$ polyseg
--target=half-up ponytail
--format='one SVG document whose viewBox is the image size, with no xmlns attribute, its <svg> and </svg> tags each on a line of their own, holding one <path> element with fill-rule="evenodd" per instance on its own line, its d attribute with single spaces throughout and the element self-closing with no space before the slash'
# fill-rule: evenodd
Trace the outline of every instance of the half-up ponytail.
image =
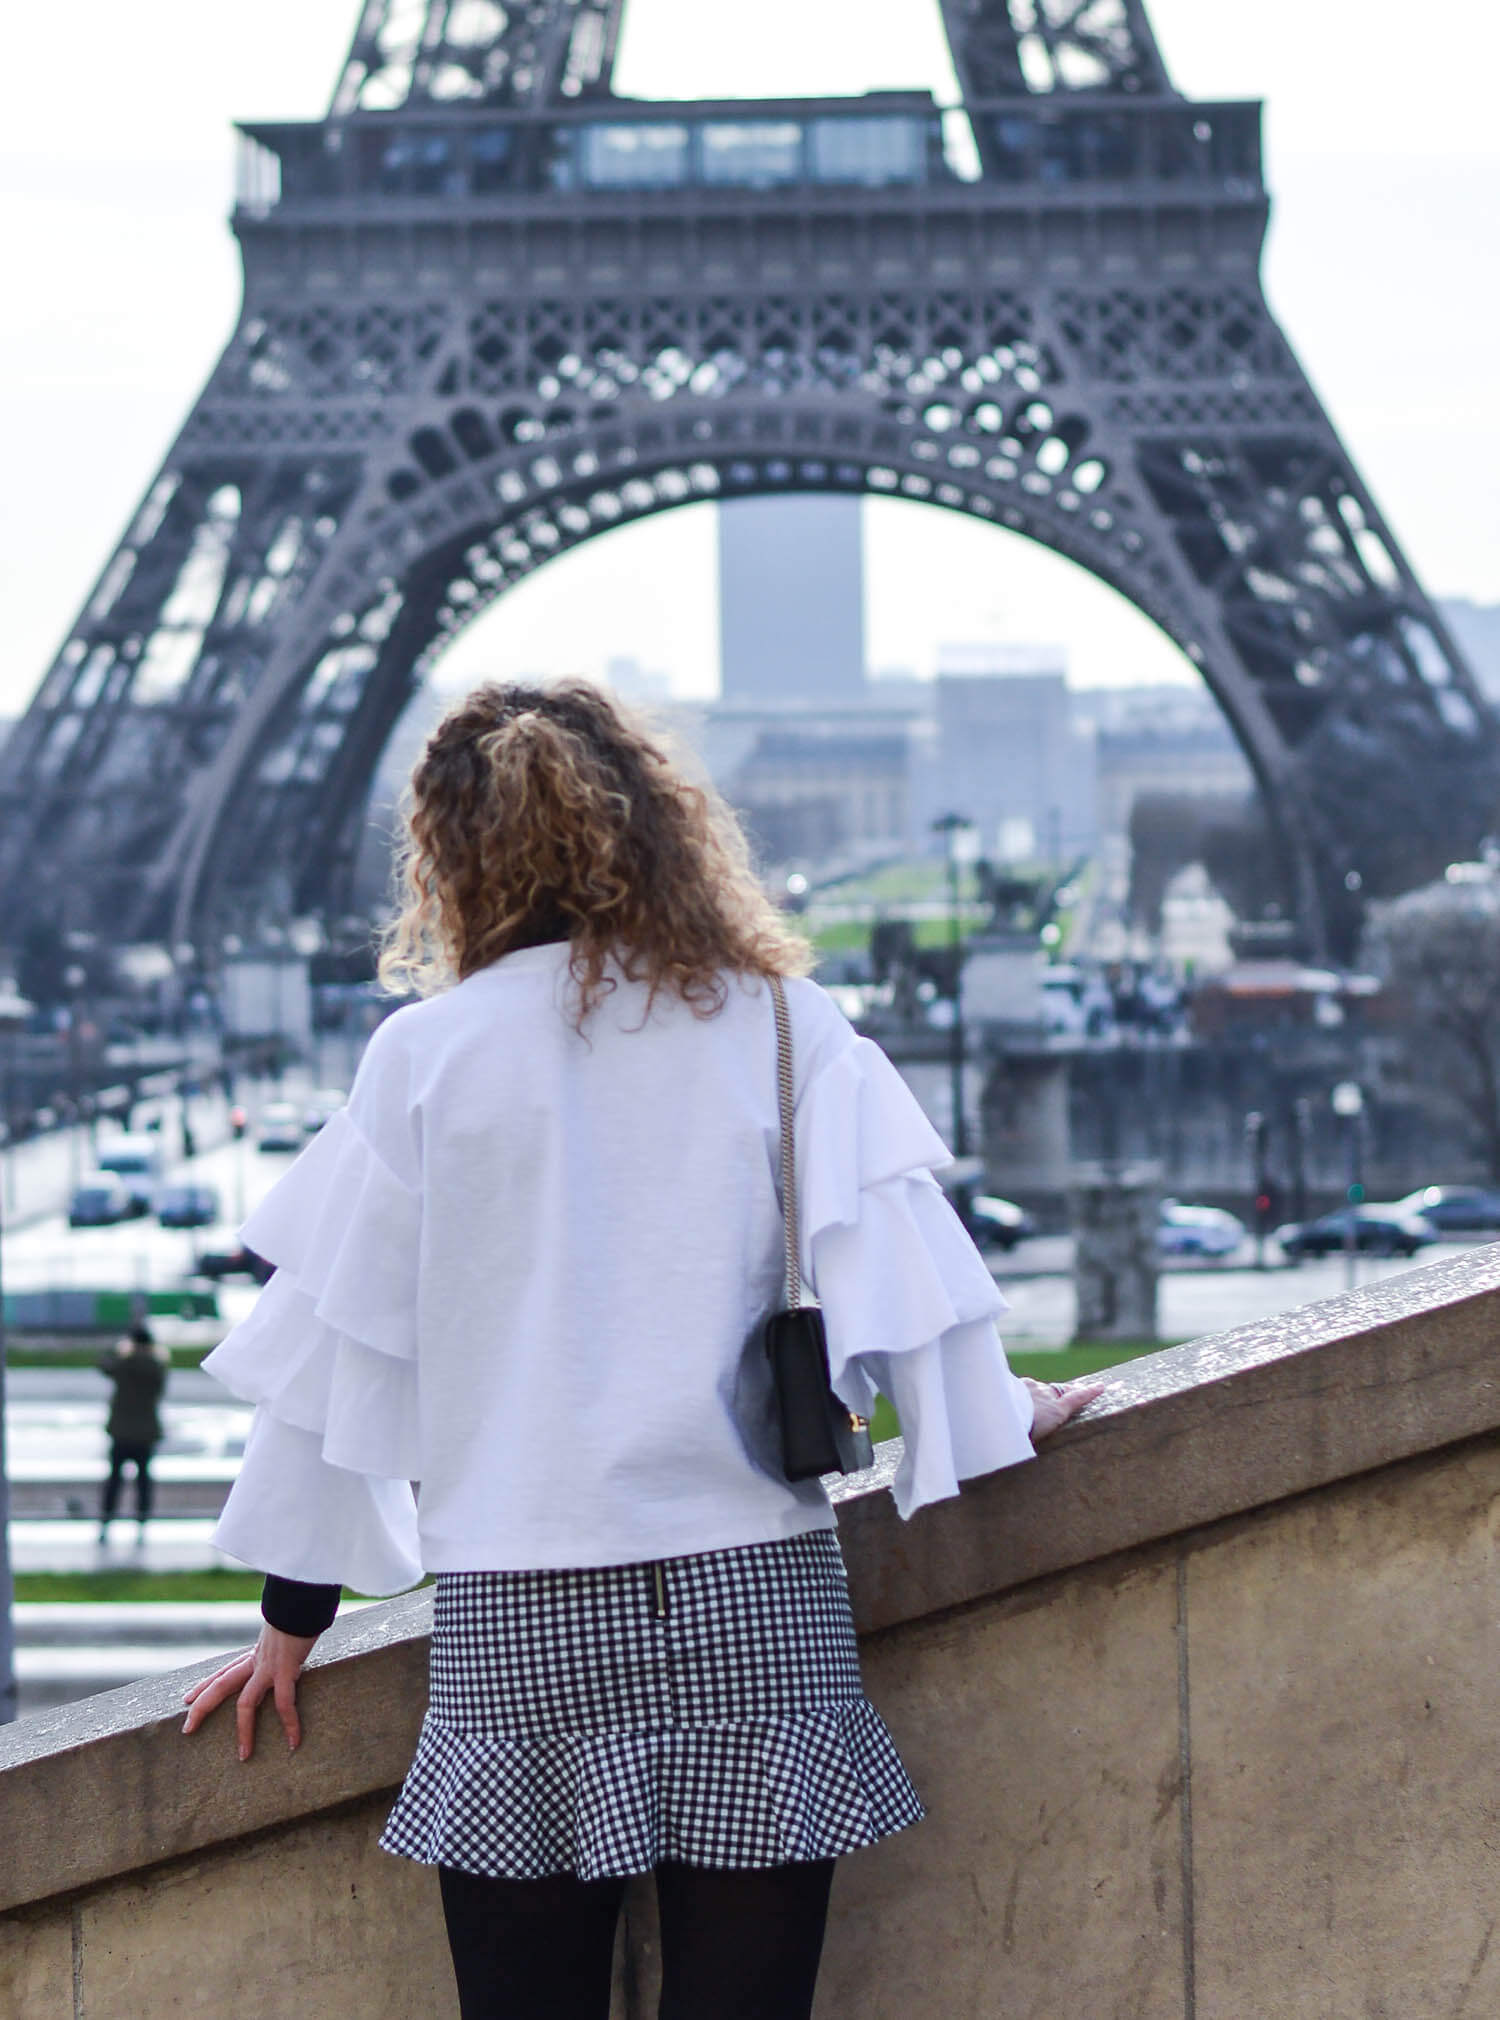
<svg viewBox="0 0 1500 2020">
<path fill-rule="evenodd" d="M 570 940 L 581 1021 L 610 987 L 609 962 L 656 991 L 669 988 L 707 1016 L 724 1002 L 724 972 L 803 974 L 811 964 L 806 942 L 788 929 L 755 880 L 742 830 L 718 796 L 687 781 L 658 743 L 606 694 L 579 680 L 544 689 L 511 684 L 482 686 L 455 705 L 433 733 L 413 773 L 399 858 L 402 908 L 386 933 L 379 974 L 386 987 L 429 994 L 524 946 L 564 938 Z"/>
</svg>

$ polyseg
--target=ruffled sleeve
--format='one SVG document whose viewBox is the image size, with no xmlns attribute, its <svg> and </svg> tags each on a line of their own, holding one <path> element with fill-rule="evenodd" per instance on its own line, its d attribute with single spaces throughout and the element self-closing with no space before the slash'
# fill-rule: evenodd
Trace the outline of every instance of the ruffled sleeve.
<svg viewBox="0 0 1500 2020">
<path fill-rule="evenodd" d="M 421 1196 L 398 1177 L 345 1109 L 329 1121 L 244 1225 L 243 1242 L 277 1267 L 251 1314 L 203 1363 L 232 1393 L 258 1406 L 244 1461 L 215 1533 L 218 1547 L 263 1571 L 306 1582 L 344 1582 L 373 1595 L 402 1590 L 422 1575 L 411 1481 L 420 1475 L 416 1308 Z"/>
<path fill-rule="evenodd" d="M 854 1038 L 814 1065 L 799 1091 L 796 1118 L 803 1270 L 824 1311 L 833 1384 L 850 1408 L 869 1415 L 877 1392 L 887 1395 L 901 1419 L 906 1448 L 892 1485 L 903 1518 L 925 1504 L 957 1493 L 960 1481 L 1032 1458 L 1030 1394 L 1009 1369 L 994 1324 L 1005 1300 L 931 1172 L 952 1161 L 948 1151 L 890 1061 L 872 1041 Z"/>
</svg>

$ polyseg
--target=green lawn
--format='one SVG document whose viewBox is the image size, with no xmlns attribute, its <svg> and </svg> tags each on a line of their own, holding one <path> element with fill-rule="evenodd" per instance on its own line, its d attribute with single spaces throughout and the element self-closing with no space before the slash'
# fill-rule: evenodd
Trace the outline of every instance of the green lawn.
<svg viewBox="0 0 1500 2020">
<path fill-rule="evenodd" d="M 873 922 L 868 920 L 836 920 L 813 929 L 810 937 L 818 955 L 833 956 L 868 951 Z M 950 924 L 944 917 L 921 918 L 912 922 L 912 943 L 917 950 L 924 951 L 947 947 L 950 943 Z M 985 925 L 989 914 L 974 907 L 960 920 L 961 938 L 965 939 Z"/>
<path fill-rule="evenodd" d="M 945 895 L 947 872 L 945 861 L 935 856 L 924 856 L 891 863 L 877 870 L 844 879 L 813 895 L 811 903 L 814 910 L 822 898 L 835 903 L 853 902 L 895 907 L 939 899 Z"/>
<path fill-rule="evenodd" d="M 121 1569 L 86 1572 L 17 1572 L 14 1577 L 15 1597 L 18 1602 L 53 1603 L 57 1602 L 230 1601 L 256 1601 L 260 1595 L 263 1580 L 256 1573 L 211 1569 L 193 1572 L 154 1573 Z"/>
<path fill-rule="evenodd" d="M 1066 1348 L 1029 1351 L 1007 1349 L 1007 1360 L 1016 1374 L 1046 1381 L 1068 1381 L 1090 1376 L 1177 1343 L 1156 1341 L 1145 1343 L 1086 1343 Z M 899 1435 L 899 1421 L 891 1404 L 883 1396 L 878 1402 L 872 1428 L 876 1442 Z"/>
<path fill-rule="evenodd" d="M 870 926 L 868 922 L 853 920 L 839 920 L 816 929 L 810 936 L 814 947 L 819 955 L 843 955 L 868 950 L 870 936 Z"/>
<path fill-rule="evenodd" d="M 122 1569 L 93 1572 L 18 1573 L 13 1577 L 17 1602 L 51 1603 L 88 1601 L 134 1603 L 153 1601 L 193 1602 L 212 1601 L 259 1601 L 263 1583 L 260 1573 L 222 1569 L 154 1573 Z M 345 1598 L 363 1597 L 346 1589 Z"/>
<path fill-rule="evenodd" d="M 1132 1360 L 1180 1343 L 1174 1340 L 1130 1343 L 1082 1343 L 1059 1349 L 1007 1349 L 1007 1359 L 1017 1374 L 1052 1381 L 1069 1381 L 1120 1366 Z"/>
<path fill-rule="evenodd" d="M 115 1342 L 113 1336 L 106 1336 L 90 1343 L 56 1348 L 35 1347 L 8 1342 L 5 1351 L 6 1366 L 16 1368 L 97 1368 L 103 1356 Z M 213 1347 L 206 1345 L 190 1346 L 174 1346 L 169 1349 L 172 1368 L 198 1367 Z"/>
</svg>

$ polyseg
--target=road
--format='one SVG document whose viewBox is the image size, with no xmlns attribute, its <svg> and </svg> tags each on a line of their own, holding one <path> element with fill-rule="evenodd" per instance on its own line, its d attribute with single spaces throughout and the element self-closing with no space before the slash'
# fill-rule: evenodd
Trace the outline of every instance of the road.
<svg viewBox="0 0 1500 2020">
<path fill-rule="evenodd" d="M 95 1147 L 116 1125 L 105 1120 L 50 1132 L 0 1150 L 0 1189 L 7 1228 L 21 1228 L 62 1211 L 73 1188 L 96 1166 Z M 188 1105 L 188 1118 L 199 1143 L 206 1145 L 228 1139 L 228 1101 L 217 1091 L 192 1097 Z M 145 1102 L 138 1111 L 143 1128 L 147 1117 L 159 1114 L 167 1143 L 179 1144 L 183 1104 L 176 1096 Z"/>
<path fill-rule="evenodd" d="M 65 1216 L 66 1187 L 49 1212 L 6 1227 L 3 1239 L 3 1282 L 8 1291 L 49 1288 L 164 1289 L 178 1285 L 200 1251 L 235 1245 L 235 1230 L 289 1164 L 290 1153 L 259 1152 L 250 1138 L 231 1140 L 222 1115 L 217 1139 L 205 1128 L 206 1149 L 199 1155 L 170 1167 L 170 1179 L 212 1185 L 220 1195 L 223 1216 L 216 1226 L 190 1230 L 164 1229 L 149 1217 L 100 1228 L 70 1229 Z M 60 1164 L 66 1152 L 54 1152 Z"/>
<path fill-rule="evenodd" d="M 1341 1255 L 1289 1267 L 1282 1265 L 1270 1268 L 1201 1266 L 1169 1270 L 1160 1279 L 1158 1329 L 1165 1340 L 1191 1339 L 1280 1314 L 1341 1293 L 1346 1287 L 1345 1261 Z M 1023 1274 L 1028 1249 L 1041 1249 L 1043 1241 L 1023 1245 L 997 1266 L 996 1275 L 1011 1308 L 1000 1320 L 1003 1337 L 1013 1347 L 1031 1349 L 1063 1346 L 1072 1338 L 1075 1308 L 1072 1281 L 1056 1264 L 1047 1274 Z M 1362 1285 L 1470 1251 L 1473 1244 L 1436 1243 L 1409 1259 L 1358 1258 L 1356 1282 Z M 1047 1244 L 1064 1251 L 1066 1243 Z"/>
<path fill-rule="evenodd" d="M 63 1215 L 54 1213 L 4 1235 L 3 1280 L 8 1290 L 54 1288 L 152 1290 L 178 1286 L 200 1251 L 236 1245 L 236 1227 L 292 1161 L 288 1153 L 261 1153 L 250 1138 L 227 1141 L 174 1168 L 170 1176 L 211 1185 L 220 1193 L 225 1216 L 217 1226 L 193 1230 L 163 1229 L 149 1217 L 99 1229 L 69 1229 Z M 7 1468 L 18 1518 L 35 1512 L 95 1514 L 98 1484 L 106 1470 L 108 1383 L 89 1368 L 10 1368 L 7 1378 Z M 204 1511 L 233 1476 L 248 1432 L 251 1412 L 196 1369 L 172 1373 L 163 1412 L 165 1435 L 154 1468 L 163 1509 Z M 75 1545 L 43 1545 L 42 1525 L 17 1519 L 11 1533 L 16 1569 L 84 1568 Z M 221 1320 L 206 1327 L 210 1339 L 250 1311 L 258 1291 L 249 1282 L 229 1281 L 218 1287 Z M 205 1322 L 161 1317 L 152 1324 L 162 1342 L 199 1341 Z M 190 1561 L 212 1563 L 204 1530 Z"/>
</svg>

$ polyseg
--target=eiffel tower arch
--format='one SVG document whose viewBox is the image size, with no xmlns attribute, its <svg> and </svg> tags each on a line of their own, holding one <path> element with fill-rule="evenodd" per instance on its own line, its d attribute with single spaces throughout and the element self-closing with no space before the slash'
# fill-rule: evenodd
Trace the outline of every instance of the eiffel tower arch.
<svg viewBox="0 0 1500 2020">
<path fill-rule="evenodd" d="M 816 489 L 917 499 L 1016 531 L 1072 558 L 1148 614 L 1201 669 L 1255 769 L 1295 907 L 1315 950 L 1347 955 L 1365 896 L 1407 887 L 1474 846 L 1495 821 L 1498 727 L 1264 303 L 1258 269 L 1267 216 L 1257 103 L 1189 102 L 1172 88 L 1141 0 L 940 0 L 980 173 L 953 173 L 937 106 L 921 91 L 813 101 L 646 102 L 613 96 L 609 78 L 625 0 L 367 0 L 326 120 L 243 126 L 235 225 L 246 269 L 243 312 L 227 348 L 0 760 L 0 915 L 11 928 L 35 912 L 117 937 L 217 943 L 270 917 L 342 910 L 376 759 L 413 688 L 456 631 L 531 570 L 615 525 L 695 500 Z"/>
</svg>

